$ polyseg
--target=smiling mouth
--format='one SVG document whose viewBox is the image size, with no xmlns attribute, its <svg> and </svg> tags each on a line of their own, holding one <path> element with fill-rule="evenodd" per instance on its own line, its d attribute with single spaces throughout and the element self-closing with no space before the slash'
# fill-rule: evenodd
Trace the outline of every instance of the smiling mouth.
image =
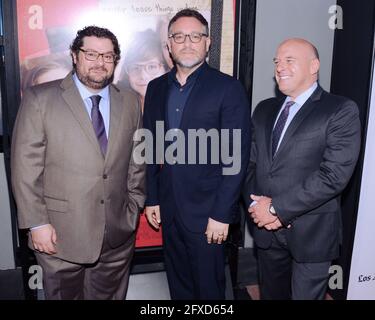
<svg viewBox="0 0 375 320">
<path fill-rule="evenodd" d="M 278 76 L 280 80 L 286 80 L 291 78 L 291 76 Z"/>
</svg>

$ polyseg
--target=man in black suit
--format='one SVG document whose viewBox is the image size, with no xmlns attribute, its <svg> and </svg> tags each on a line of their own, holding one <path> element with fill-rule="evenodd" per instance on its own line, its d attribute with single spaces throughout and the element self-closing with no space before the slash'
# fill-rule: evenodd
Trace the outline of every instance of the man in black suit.
<svg viewBox="0 0 375 320">
<path fill-rule="evenodd" d="M 163 240 L 166 271 L 172 299 L 225 299 L 225 259 L 223 242 L 227 239 L 229 225 L 238 217 L 238 208 L 237 204 L 250 153 L 250 110 L 246 94 L 240 82 L 208 66 L 205 60 L 210 44 L 207 21 L 199 12 L 189 9 L 178 12 L 171 20 L 168 29 L 169 35 L 168 47 L 176 65 L 170 72 L 154 80 L 149 83 L 145 99 L 144 127 L 152 132 L 154 139 L 154 163 L 147 166 L 147 197 L 145 213 L 149 222 L 157 229 L 163 221 Z M 161 122 L 171 141 L 161 144 L 156 136 Z M 207 135 L 205 139 L 190 139 L 193 132 Z M 180 154 L 181 149 L 177 147 L 170 161 L 171 151 L 176 143 L 186 151 Z M 165 161 L 160 165 L 161 154 L 157 155 L 160 148 L 165 152 Z M 226 148 L 229 152 L 227 157 L 222 153 Z"/>
<path fill-rule="evenodd" d="M 247 199 L 250 213 L 254 223 L 254 238 L 258 251 L 261 295 L 263 299 L 323 299 L 326 291 L 331 261 L 338 257 L 341 237 L 340 195 L 351 177 L 358 157 L 360 146 L 360 124 L 357 105 L 349 99 L 327 93 L 318 85 L 319 57 L 316 48 L 304 39 L 288 39 L 280 45 L 274 59 L 276 80 L 280 91 L 286 96 L 281 99 L 273 98 L 260 102 L 253 115 L 253 134 L 250 160 L 244 193 Z"/>
</svg>

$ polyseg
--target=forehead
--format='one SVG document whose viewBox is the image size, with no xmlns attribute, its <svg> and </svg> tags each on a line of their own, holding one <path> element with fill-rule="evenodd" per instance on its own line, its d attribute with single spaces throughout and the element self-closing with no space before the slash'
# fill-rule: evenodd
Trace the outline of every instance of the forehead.
<svg viewBox="0 0 375 320">
<path fill-rule="evenodd" d="M 296 58 L 303 58 L 301 57 L 307 58 L 310 54 L 310 52 L 309 47 L 305 44 L 293 41 L 289 41 L 289 42 L 284 43 L 279 46 L 276 53 L 276 58 L 285 58 L 289 57 Z"/>
<path fill-rule="evenodd" d="M 87 50 L 89 49 L 94 50 L 100 52 L 112 52 L 114 51 L 114 47 L 111 40 L 107 38 L 100 38 L 93 36 L 89 36 L 91 37 L 84 37 L 83 40 L 83 47 Z"/>
<path fill-rule="evenodd" d="M 157 58 L 154 58 L 150 59 L 140 60 L 132 63 L 131 65 L 146 65 L 152 63 L 160 63 L 160 60 Z"/>
<path fill-rule="evenodd" d="M 181 32 L 187 33 L 192 32 L 201 32 L 204 30 L 204 26 L 200 21 L 193 17 L 181 17 L 175 22 L 171 25 L 171 29 L 174 33 Z"/>
</svg>

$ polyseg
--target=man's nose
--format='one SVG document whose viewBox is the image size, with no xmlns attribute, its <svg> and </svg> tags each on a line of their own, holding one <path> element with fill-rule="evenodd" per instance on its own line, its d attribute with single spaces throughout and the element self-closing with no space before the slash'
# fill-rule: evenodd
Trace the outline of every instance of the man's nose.
<svg viewBox="0 0 375 320">
<path fill-rule="evenodd" d="M 285 69 L 285 62 L 279 61 L 281 62 L 278 62 L 275 66 L 276 71 L 279 72 Z"/>
<path fill-rule="evenodd" d="M 186 35 L 185 38 L 184 45 L 190 47 L 193 43 L 191 40 L 190 35 Z"/>
<path fill-rule="evenodd" d="M 145 67 L 142 67 L 142 68 L 139 73 L 139 78 L 143 79 L 147 79 L 148 75 L 148 74 Z"/>
<path fill-rule="evenodd" d="M 104 65 L 104 56 L 103 55 L 99 55 L 96 61 L 99 65 Z"/>
</svg>

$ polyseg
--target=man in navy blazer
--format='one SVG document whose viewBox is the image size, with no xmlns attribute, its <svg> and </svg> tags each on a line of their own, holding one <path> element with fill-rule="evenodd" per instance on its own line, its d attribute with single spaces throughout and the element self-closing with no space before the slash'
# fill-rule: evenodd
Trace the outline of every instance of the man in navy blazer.
<svg viewBox="0 0 375 320">
<path fill-rule="evenodd" d="M 301 39 L 288 39 L 280 45 L 274 59 L 276 80 L 280 91 L 285 95 L 282 99 L 272 98 L 260 102 L 253 114 L 253 130 L 250 164 L 244 192 L 254 224 L 254 238 L 258 251 L 261 299 L 323 299 L 326 292 L 331 261 L 338 257 L 341 238 L 341 222 L 340 195 L 353 173 L 360 149 L 360 124 L 357 105 L 349 99 L 327 93 L 317 83 L 320 63 L 317 49 L 308 41 Z"/>
<path fill-rule="evenodd" d="M 163 222 L 163 237 L 165 264 L 170 292 L 172 299 L 225 299 L 225 277 L 224 273 L 225 259 L 223 242 L 227 239 L 229 225 L 238 218 L 238 200 L 250 152 L 250 110 L 246 94 L 240 82 L 208 66 L 205 60 L 210 44 L 207 20 L 195 10 L 185 9 L 176 14 L 171 20 L 168 28 L 169 36 L 168 47 L 175 64 L 171 71 L 149 83 L 145 99 L 144 127 L 152 132 L 154 139 L 154 152 L 153 163 L 147 165 L 147 197 L 145 213 L 150 224 L 157 228 Z M 162 134 L 166 133 L 166 142 L 157 137 L 158 128 L 162 130 Z M 160 155 L 156 149 L 161 148 L 165 154 Z M 204 135 L 197 139 L 193 139 L 194 134 Z M 165 157 L 165 161 L 161 161 L 160 157 Z"/>
</svg>

